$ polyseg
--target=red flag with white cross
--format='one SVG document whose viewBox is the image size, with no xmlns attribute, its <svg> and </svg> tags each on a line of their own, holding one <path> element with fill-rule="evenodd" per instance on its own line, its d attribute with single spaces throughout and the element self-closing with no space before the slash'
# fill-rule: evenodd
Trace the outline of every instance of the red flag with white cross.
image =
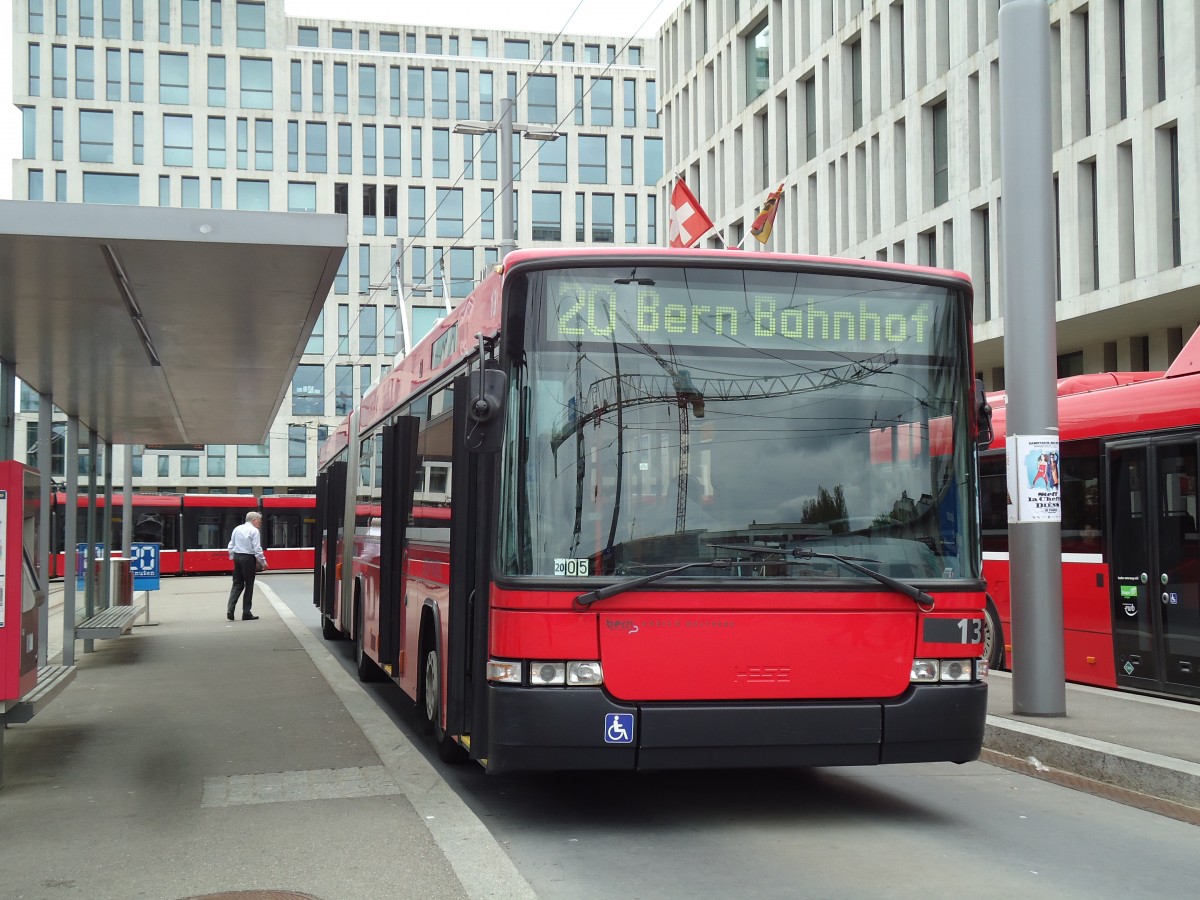
<svg viewBox="0 0 1200 900">
<path fill-rule="evenodd" d="M 688 248 L 692 246 L 714 226 L 712 222 L 683 180 L 678 179 L 672 191 L 669 230 L 669 246 L 676 248 Z"/>
</svg>

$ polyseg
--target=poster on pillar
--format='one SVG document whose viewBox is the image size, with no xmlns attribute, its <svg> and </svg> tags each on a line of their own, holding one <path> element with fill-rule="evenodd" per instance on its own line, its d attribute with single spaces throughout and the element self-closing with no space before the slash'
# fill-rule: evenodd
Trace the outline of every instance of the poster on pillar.
<svg viewBox="0 0 1200 900">
<path fill-rule="evenodd" d="M 1006 466 L 1008 495 L 1007 518 L 1009 524 L 1036 522 L 1061 522 L 1061 480 L 1059 438 L 1039 436 L 1011 435 L 1006 438 Z"/>
</svg>

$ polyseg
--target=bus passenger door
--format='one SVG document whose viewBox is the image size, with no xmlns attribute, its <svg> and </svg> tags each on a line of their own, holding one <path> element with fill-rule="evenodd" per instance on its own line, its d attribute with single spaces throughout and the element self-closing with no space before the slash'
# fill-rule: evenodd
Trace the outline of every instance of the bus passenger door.
<svg viewBox="0 0 1200 900">
<path fill-rule="evenodd" d="M 404 416 L 383 429 L 383 443 L 380 552 L 380 597 L 378 662 L 385 672 L 394 678 L 400 673 L 399 653 L 404 644 L 404 574 L 402 570 L 406 531 L 412 507 L 414 480 L 417 464 L 417 441 L 419 424 L 416 417 Z"/>
<path fill-rule="evenodd" d="M 346 463 L 339 461 L 330 465 L 326 471 L 318 476 L 316 517 L 317 521 L 316 548 L 314 564 L 314 603 L 326 617 L 332 618 L 336 608 L 337 590 L 336 570 L 340 556 L 338 550 L 344 512 L 346 484 Z"/>
<path fill-rule="evenodd" d="M 479 378 L 461 375 L 454 383 L 454 457 L 451 476 L 450 573 L 446 691 L 447 695 L 447 732 L 451 734 L 470 734 L 470 757 L 479 759 L 487 747 L 485 694 L 483 682 L 486 674 L 491 547 L 494 498 L 497 473 L 497 453 L 468 450 L 469 439 L 481 427 L 468 415 Z"/>
<path fill-rule="evenodd" d="M 1190 696 L 1200 696 L 1200 535 L 1197 531 L 1197 488 L 1198 466 L 1197 437 L 1189 436 L 1142 442 L 1121 442 L 1107 446 L 1114 634 L 1118 685 Z"/>
</svg>

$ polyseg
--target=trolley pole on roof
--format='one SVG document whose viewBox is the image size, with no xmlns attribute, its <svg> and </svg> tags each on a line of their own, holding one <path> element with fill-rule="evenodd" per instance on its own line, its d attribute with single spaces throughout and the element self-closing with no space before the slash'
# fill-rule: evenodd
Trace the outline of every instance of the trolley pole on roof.
<svg viewBox="0 0 1200 900">
<path fill-rule="evenodd" d="M 1004 288 L 1007 457 L 1012 615 L 1013 712 L 1033 716 L 1066 715 L 1061 566 L 1061 517 L 1056 377 L 1055 248 L 1051 146 L 1050 65 L 1050 26 L 1047 0 L 1002 0 L 999 18 L 1001 170 L 1003 203 L 1002 234 Z"/>
</svg>

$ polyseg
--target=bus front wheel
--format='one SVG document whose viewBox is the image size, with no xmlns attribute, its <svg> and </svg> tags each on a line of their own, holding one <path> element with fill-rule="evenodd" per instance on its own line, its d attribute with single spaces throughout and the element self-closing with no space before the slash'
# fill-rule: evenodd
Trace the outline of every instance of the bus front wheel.
<svg viewBox="0 0 1200 900">
<path fill-rule="evenodd" d="M 990 596 L 987 596 L 985 607 L 985 625 L 984 656 L 988 663 L 989 670 L 1001 670 L 1005 665 L 1004 636 L 1000 620 L 996 609 Z"/>
<path fill-rule="evenodd" d="M 445 762 L 455 764 L 464 762 L 467 756 L 462 747 L 445 733 L 440 720 L 441 712 L 441 671 L 440 656 L 435 645 L 427 649 L 424 662 L 423 685 L 424 702 L 423 709 L 425 730 L 433 733 L 435 745 L 439 758 Z"/>
</svg>

